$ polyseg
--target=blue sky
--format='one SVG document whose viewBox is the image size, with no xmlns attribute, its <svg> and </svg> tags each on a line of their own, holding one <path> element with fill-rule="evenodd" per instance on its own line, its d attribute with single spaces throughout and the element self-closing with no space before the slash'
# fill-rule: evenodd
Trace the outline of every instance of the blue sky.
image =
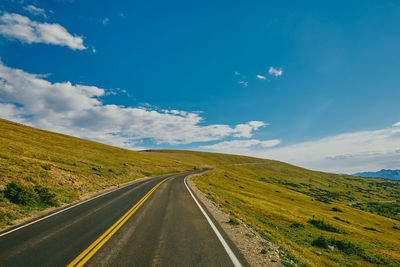
<svg viewBox="0 0 400 267">
<path fill-rule="evenodd" d="M 313 169 L 346 173 L 384 168 L 399 168 L 400 150 L 400 100 L 400 2 L 396 1 L 289 1 L 284 3 L 277 1 L 61 1 L 0 1 L 0 55 L 1 59 L 0 84 L 0 117 L 45 129 L 73 135 L 131 149 L 156 148 L 168 148 L 223 152 L 277 159 Z"/>
</svg>

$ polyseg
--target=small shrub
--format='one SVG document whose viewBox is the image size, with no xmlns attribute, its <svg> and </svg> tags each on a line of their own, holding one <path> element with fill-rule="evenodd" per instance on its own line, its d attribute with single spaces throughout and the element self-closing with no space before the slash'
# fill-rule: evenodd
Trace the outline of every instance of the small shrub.
<svg viewBox="0 0 400 267">
<path fill-rule="evenodd" d="M 314 246 L 322 248 L 327 249 L 329 244 L 327 239 L 322 236 L 319 236 L 318 238 L 313 241 L 312 241 L 311 245 Z"/>
<path fill-rule="evenodd" d="M 350 224 L 350 222 L 346 220 L 340 218 L 336 216 L 334 217 L 333 218 L 339 221 L 344 222 L 348 224 Z"/>
<path fill-rule="evenodd" d="M 318 197 L 320 198 L 317 198 L 314 200 L 328 204 L 331 204 L 331 201 L 329 199 L 322 197 Z"/>
<path fill-rule="evenodd" d="M 314 226 L 319 229 L 327 231 L 332 232 L 340 233 L 341 231 L 337 228 L 329 224 L 324 222 L 324 221 L 312 219 L 307 222 L 311 224 Z"/>
<path fill-rule="evenodd" d="M 351 254 L 359 254 L 360 250 L 361 251 L 363 250 L 357 246 L 349 241 L 345 240 L 339 240 L 331 239 L 330 238 L 329 243 L 334 246 L 338 249 L 346 254 L 350 255 Z"/>
<path fill-rule="evenodd" d="M 282 261 L 282 265 L 286 267 L 293 267 L 294 265 L 289 262 L 285 261 Z"/>
<path fill-rule="evenodd" d="M 263 249 L 259 252 L 262 254 L 266 254 L 268 252 L 264 249 Z"/>
<path fill-rule="evenodd" d="M 38 185 L 34 187 L 34 189 L 40 200 L 40 204 L 44 205 L 45 206 L 57 206 L 59 205 L 56 199 L 56 194 L 52 192 L 47 188 Z"/>
<path fill-rule="evenodd" d="M 343 212 L 341 209 L 334 207 L 330 210 L 332 211 L 339 212 Z"/>
<path fill-rule="evenodd" d="M 3 227 L 6 225 L 14 225 L 14 223 L 13 221 L 18 218 L 16 215 L 10 212 L 6 212 L 2 210 L 0 210 L 0 226 Z"/>
<path fill-rule="evenodd" d="M 49 164 L 44 164 L 40 166 L 45 170 L 50 170 L 51 169 L 51 165 Z"/>
<path fill-rule="evenodd" d="M 298 223 L 299 222 L 295 222 L 291 224 L 290 227 L 293 228 L 304 228 L 304 224 Z"/>
<path fill-rule="evenodd" d="M 34 190 L 30 187 L 21 185 L 20 183 L 15 182 L 11 182 L 6 185 L 4 192 L 5 197 L 10 201 L 17 204 L 25 206 L 33 206 L 37 204 L 39 199 L 38 196 Z"/>
<path fill-rule="evenodd" d="M 227 222 L 230 224 L 236 226 L 240 224 L 233 216 L 231 216 L 229 221 Z"/>
<path fill-rule="evenodd" d="M 372 231 L 380 232 L 376 229 L 371 227 L 364 227 L 364 229 Z"/>
<path fill-rule="evenodd" d="M 56 199 L 56 194 L 50 191 L 48 188 L 37 185 L 33 187 L 29 186 L 25 186 L 19 183 L 15 182 L 11 182 L 6 185 L 6 187 L 4 191 L 4 195 L 9 201 L 23 206 L 38 207 L 59 206 L 58 202 Z"/>
</svg>

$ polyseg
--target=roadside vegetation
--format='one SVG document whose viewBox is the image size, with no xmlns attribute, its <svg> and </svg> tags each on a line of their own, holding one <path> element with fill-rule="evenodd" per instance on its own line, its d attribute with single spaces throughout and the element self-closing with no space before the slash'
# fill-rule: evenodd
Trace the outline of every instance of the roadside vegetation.
<svg viewBox="0 0 400 267">
<path fill-rule="evenodd" d="M 357 208 L 361 210 L 366 211 L 383 216 L 394 219 L 400 221 L 400 203 L 398 199 L 396 202 L 392 203 L 378 203 L 380 202 L 372 203 L 367 203 L 353 204 L 352 207 Z"/>
<path fill-rule="evenodd" d="M 396 200 L 400 198 L 400 182 L 382 179 L 366 178 L 317 172 L 304 169 L 281 162 L 213 153 L 174 151 L 154 151 L 149 154 L 183 161 L 189 164 L 197 163 L 199 167 L 214 167 L 214 170 L 193 178 L 197 186 L 220 208 L 231 215 L 229 223 L 241 220 L 256 230 L 266 239 L 280 246 L 287 256 L 281 260 L 286 266 L 290 266 L 289 260 L 293 259 L 298 266 L 374 266 L 379 265 L 400 266 L 400 221 L 394 216 L 398 203 L 380 203 L 386 208 L 377 208 L 373 205 L 361 204 L 364 210 L 356 205 L 351 206 L 345 205 L 351 202 L 371 202 Z"/>
<path fill-rule="evenodd" d="M 28 217 L 32 211 L 63 205 L 80 199 L 92 193 L 142 177 L 182 171 L 193 170 L 193 166 L 188 164 L 137 152 L 118 148 L 68 136 L 49 132 L 36 129 L 0 119 L 0 228 L 14 224 L 16 219 Z"/>
</svg>

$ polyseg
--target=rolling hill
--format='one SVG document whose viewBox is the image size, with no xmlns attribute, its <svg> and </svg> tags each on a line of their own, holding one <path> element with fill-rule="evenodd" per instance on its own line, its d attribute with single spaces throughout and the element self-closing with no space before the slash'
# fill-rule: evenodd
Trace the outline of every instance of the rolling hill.
<svg viewBox="0 0 400 267">
<path fill-rule="evenodd" d="M 283 263 L 289 266 L 289 258 L 301 266 L 330 266 L 353 265 L 372 266 L 380 264 L 391 266 L 400 265 L 400 218 L 396 217 L 400 211 L 399 202 L 381 203 L 381 201 L 395 201 L 400 198 L 400 182 L 373 178 L 365 178 L 312 171 L 277 161 L 233 155 L 190 151 L 160 150 L 137 152 L 113 147 L 81 139 L 36 129 L 0 119 L 0 222 L 2 227 L 14 223 L 15 219 L 29 215 L 32 211 L 69 203 L 106 188 L 142 177 L 172 172 L 186 171 L 209 166 L 214 169 L 202 175 L 192 178 L 200 190 L 221 209 L 231 215 L 231 222 L 242 221 L 260 233 L 262 237 L 278 245 L 282 251 Z M 347 205 L 356 201 L 359 205 Z"/>
<path fill-rule="evenodd" d="M 41 210 L 50 206 L 58 206 L 76 201 L 101 190 L 142 177 L 189 170 L 193 170 L 193 166 L 172 160 L 110 146 L 69 136 L 36 129 L 0 119 L 0 191 L 0 228 L 13 223 L 15 219 L 28 216 L 32 210 Z M 24 197 L 8 200 L 18 193 Z"/>
</svg>

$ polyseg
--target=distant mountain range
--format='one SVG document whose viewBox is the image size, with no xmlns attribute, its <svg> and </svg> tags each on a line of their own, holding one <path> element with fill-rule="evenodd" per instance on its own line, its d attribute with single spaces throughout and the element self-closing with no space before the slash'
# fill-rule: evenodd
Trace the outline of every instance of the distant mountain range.
<svg viewBox="0 0 400 267">
<path fill-rule="evenodd" d="M 366 177 L 383 178 L 395 180 L 400 180 L 400 170 L 394 170 L 386 169 L 382 169 L 382 170 L 375 172 L 363 172 L 352 174 L 355 176 Z"/>
</svg>

